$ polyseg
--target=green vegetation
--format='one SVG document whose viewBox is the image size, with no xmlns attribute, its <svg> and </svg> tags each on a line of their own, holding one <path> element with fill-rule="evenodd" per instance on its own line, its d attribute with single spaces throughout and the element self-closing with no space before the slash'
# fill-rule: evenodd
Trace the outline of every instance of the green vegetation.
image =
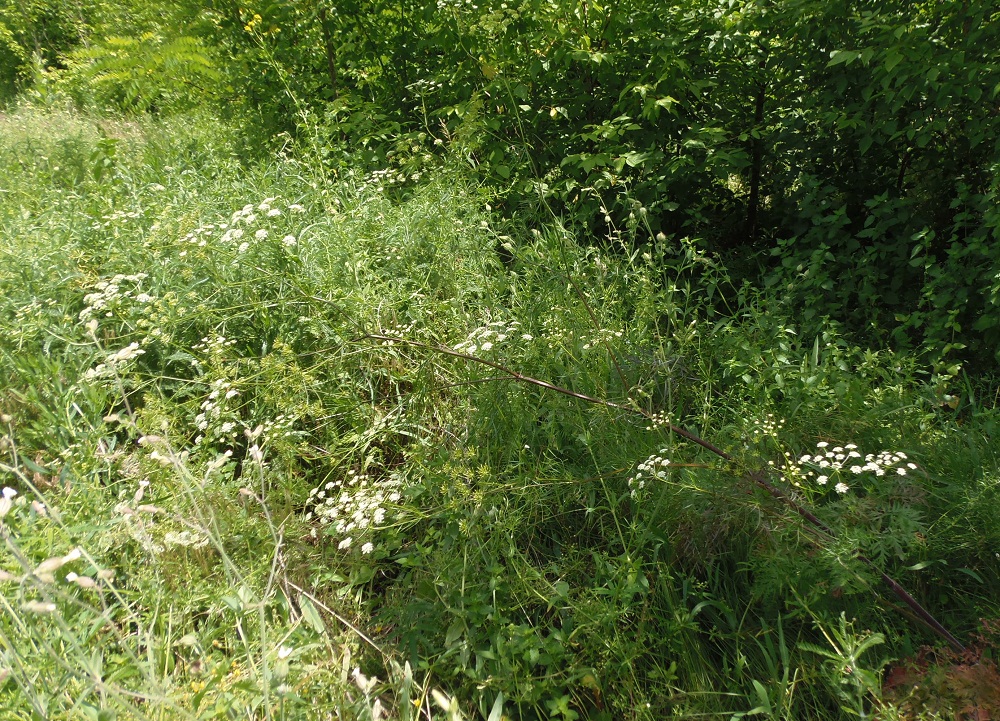
<svg viewBox="0 0 1000 721">
<path fill-rule="evenodd" d="M 640 4 L 354 2 L 350 7 L 277 2 L 267 6 L 0 2 L 0 205 L 0 710 L 4 719 L 362 719 L 983 718 L 1000 713 L 997 620 L 1000 616 L 1000 454 L 996 381 L 998 249 L 997 18 L 960 3 L 886 3 L 848 10 L 821 2 Z"/>
</svg>

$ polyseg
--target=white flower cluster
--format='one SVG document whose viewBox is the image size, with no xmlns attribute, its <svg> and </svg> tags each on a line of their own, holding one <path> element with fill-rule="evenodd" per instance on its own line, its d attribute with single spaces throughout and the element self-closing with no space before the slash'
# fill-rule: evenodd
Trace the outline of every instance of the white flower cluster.
<svg viewBox="0 0 1000 721">
<path fill-rule="evenodd" d="M 131 275 L 118 274 L 109 279 L 100 281 L 93 286 L 96 292 L 88 294 L 83 299 L 85 307 L 79 314 L 80 321 L 87 321 L 98 316 L 112 317 L 116 309 L 125 302 L 132 303 L 147 304 L 153 301 L 154 297 L 140 291 L 139 285 L 148 277 L 146 273 L 138 273 Z M 132 288 L 122 287 L 126 284 L 131 284 Z"/>
<path fill-rule="evenodd" d="M 202 226 L 186 236 L 185 240 L 204 246 L 206 242 L 199 236 L 208 235 L 217 228 L 224 231 L 220 239 L 222 243 L 232 246 L 237 244 L 237 253 L 244 254 L 251 248 L 252 244 L 248 236 L 245 240 L 245 235 L 261 218 L 272 219 L 283 216 L 287 212 L 274 205 L 277 198 L 269 196 L 256 205 L 248 204 L 233 213 L 228 223 Z M 270 237 L 270 229 L 261 227 L 253 231 L 253 241 L 263 241 Z M 285 233 L 282 239 L 282 245 L 288 248 L 296 246 L 298 241 L 295 235 Z M 288 214 L 301 214 L 306 212 L 306 208 L 300 204 L 294 203 L 286 206 Z"/>
<path fill-rule="evenodd" d="M 827 441 L 822 441 L 817 444 L 817 453 L 803 455 L 798 461 L 799 466 L 808 466 L 813 469 L 806 472 L 805 476 L 814 477 L 818 485 L 825 486 L 832 480 L 837 481 L 834 487 L 837 493 L 844 494 L 851 488 L 842 480 L 848 472 L 856 476 L 871 474 L 879 478 L 889 473 L 905 477 L 909 470 L 915 470 L 919 467 L 909 460 L 904 452 L 883 451 L 877 454 L 862 454 L 854 443 L 841 446 L 831 446 Z"/>
<path fill-rule="evenodd" d="M 246 426 L 240 419 L 234 407 L 234 401 L 240 394 L 233 381 L 226 378 L 215 378 L 209 385 L 210 390 L 200 405 L 200 412 L 194 416 L 194 425 L 200 433 L 195 439 L 195 445 L 201 444 L 204 439 L 232 441 L 239 431 L 245 431 Z M 220 365 L 225 362 L 225 352 L 237 342 L 222 335 L 202 337 L 200 342 L 192 346 L 192 350 L 209 356 L 210 362 L 215 369 L 211 374 L 218 374 Z M 204 367 L 201 360 L 194 360 L 194 366 L 200 369 Z"/>
<path fill-rule="evenodd" d="M 194 229 L 185 235 L 181 242 L 202 247 L 206 246 L 210 237 L 214 234 L 217 228 L 215 224 L 207 224 Z M 227 224 L 219 224 L 218 229 L 225 230 L 228 228 Z"/>
<path fill-rule="evenodd" d="M 225 349 L 230 347 L 236 344 L 236 340 L 227 338 L 221 335 L 207 336 L 201 338 L 200 342 L 192 346 L 192 350 L 199 352 L 204 352 L 209 355 L 214 356 L 222 355 Z"/>
<path fill-rule="evenodd" d="M 664 412 L 653 412 L 648 416 L 649 424 L 646 428 L 647 431 L 651 431 L 670 426 L 670 421 L 668 415 Z"/>
<path fill-rule="evenodd" d="M 381 331 L 383 335 L 392 336 L 400 338 L 407 338 L 413 332 L 416 327 L 416 323 L 412 322 L 406 325 L 398 324 L 385 328 Z M 391 347 L 395 345 L 395 341 L 388 340 L 381 343 L 382 346 Z"/>
<path fill-rule="evenodd" d="M 651 455 L 644 461 L 637 466 L 636 473 L 628 479 L 628 486 L 632 497 L 637 498 L 649 482 L 657 480 L 665 480 L 668 474 L 667 470 L 671 461 L 663 455 L 668 452 L 667 449 L 661 449 L 658 454 Z"/>
<path fill-rule="evenodd" d="M 205 530 L 193 527 L 180 530 L 167 530 L 161 534 L 157 518 L 164 518 L 165 514 L 162 508 L 144 501 L 147 490 L 151 484 L 146 478 L 138 482 L 138 487 L 131 499 L 121 501 L 115 506 L 115 510 L 121 517 L 121 522 L 131 537 L 143 547 L 146 552 L 152 555 L 158 555 L 173 547 L 200 549 L 209 545 L 211 538 Z M 153 446 L 157 448 L 151 452 L 150 457 L 159 460 L 171 458 L 170 462 L 186 462 L 186 452 L 176 457 L 170 450 L 165 439 L 158 436 L 144 436 L 138 440 L 140 446 Z M 231 456 L 231 450 L 228 455 L 220 454 L 225 460 Z M 157 450 L 162 448 L 166 453 L 166 457 Z M 154 534 L 159 537 L 159 541 L 154 538 Z"/>
<path fill-rule="evenodd" d="M 198 549 L 208 546 L 210 540 L 207 534 L 199 531 L 183 530 L 181 531 L 169 531 L 164 534 L 163 539 L 164 547 L 187 547 Z"/>
<path fill-rule="evenodd" d="M 779 435 L 786 423 L 785 419 L 776 419 L 774 415 L 770 413 L 762 420 L 754 419 L 755 427 L 752 432 L 755 439 L 768 437 L 777 439 Z"/>
<path fill-rule="evenodd" d="M 237 424 L 235 420 L 223 420 L 223 413 L 229 410 L 227 403 L 239 395 L 239 391 L 233 387 L 232 382 L 224 379 L 217 379 L 210 384 L 212 389 L 205 400 L 200 405 L 201 412 L 195 416 L 194 422 L 197 429 L 215 438 L 235 439 Z M 202 436 L 197 437 L 195 443 L 201 443 Z"/>
<path fill-rule="evenodd" d="M 129 363 L 145 353 L 137 342 L 133 342 L 127 346 L 107 356 L 103 363 L 99 363 L 96 367 L 87 370 L 84 376 L 86 380 L 109 379 L 119 377 L 127 371 Z"/>
<path fill-rule="evenodd" d="M 456 345 L 454 349 L 460 352 L 473 355 L 479 352 L 489 352 L 510 338 L 517 337 L 520 325 L 519 321 L 495 321 L 475 329 L 469 333 L 467 340 Z M 527 340 L 531 337 L 526 335 L 519 336 L 523 340 Z"/>
<path fill-rule="evenodd" d="M 105 230 L 115 228 L 119 228 L 124 224 L 132 220 L 136 220 L 142 217 L 142 211 L 123 211 L 119 210 L 103 216 L 100 222 L 95 223 L 91 228 L 95 230 Z"/>
<path fill-rule="evenodd" d="M 606 343 L 615 339 L 620 339 L 623 335 L 623 331 L 612 331 L 608 329 L 598 329 L 594 335 L 590 337 L 581 335 L 579 339 L 583 343 L 582 348 L 585 351 L 602 346 Z"/>
<path fill-rule="evenodd" d="M 360 474 L 351 469 L 343 480 L 331 481 L 310 491 L 309 502 L 312 508 L 306 515 L 306 520 L 316 519 L 320 524 L 329 527 L 332 534 L 341 537 L 337 547 L 342 550 L 349 548 L 355 541 L 369 538 L 373 532 L 385 523 L 389 512 L 386 507 L 398 503 L 401 498 L 401 479 L 394 475 L 379 479 L 375 479 L 366 474 Z M 369 539 L 361 545 L 361 554 L 370 554 L 374 549 L 374 545 Z"/>
<path fill-rule="evenodd" d="M 303 435 L 303 431 L 296 431 L 293 427 L 297 418 L 293 416 L 285 414 L 279 414 L 272 420 L 265 421 L 260 427 L 260 433 L 266 438 L 270 440 L 274 440 L 278 438 L 290 438 Z"/>
<path fill-rule="evenodd" d="M 543 340 L 549 349 L 554 349 L 561 346 L 562 342 L 573 338 L 573 333 L 567 328 L 560 326 L 557 319 L 553 318 L 544 318 L 542 324 L 543 332 L 542 330 Z"/>
<path fill-rule="evenodd" d="M 417 181 L 423 176 L 420 171 L 410 172 L 403 168 L 386 168 L 372 171 L 361 178 L 358 188 L 359 192 L 372 192 L 376 194 L 381 194 L 389 187 Z M 431 157 L 427 152 L 420 153 L 426 160 L 430 161 Z M 410 151 L 416 153 L 421 149 L 416 146 L 411 146 Z"/>
</svg>

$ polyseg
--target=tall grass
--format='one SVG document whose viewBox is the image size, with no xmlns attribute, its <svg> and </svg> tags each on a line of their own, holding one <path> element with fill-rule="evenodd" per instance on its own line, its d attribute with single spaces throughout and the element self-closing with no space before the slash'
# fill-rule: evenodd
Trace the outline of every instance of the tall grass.
<svg viewBox="0 0 1000 721">
<path fill-rule="evenodd" d="M 908 358 L 854 347 L 833 324 L 818 338 L 802 338 L 766 294 L 732 286 L 724 269 L 690 242 L 671 248 L 651 237 L 613 248 L 583 247 L 554 221 L 521 231 L 487 212 L 488 197 L 456 163 L 445 163 L 419 184 L 400 187 L 379 174 L 326 179 L 308 152 L 248 159 L 234 130 L 206 117 L 137 124 L 25 108 L 4 117 L 0 134 L 0 394 L 3 429 L 4 614 L 0 617 L 0 705 L 15 718 L 302 718 L 424 716 L 651 718 L 698 715 L 816 718 L 895 713 L 906 705 L 881 696 L 880 670 L 935 638 L 900 612 L 871 569 L 894 574 L 961 639 L 996 612 L 997 559 L 995 409 L 953 378 L 929 382 Z M 873 470 L 821 484 L 817 444 L 903 453 L 913 471 L 886 481 Z M 812 533 L 792 508 L 753 485 L 758 468 L 789 498 L 814 510 L 835 536 Z M 726 461 L 671 430 L 672 426 L 707 438 L 732 454 Z M 941 398 L 966 398 L 958 414 Z"/>
</svg>

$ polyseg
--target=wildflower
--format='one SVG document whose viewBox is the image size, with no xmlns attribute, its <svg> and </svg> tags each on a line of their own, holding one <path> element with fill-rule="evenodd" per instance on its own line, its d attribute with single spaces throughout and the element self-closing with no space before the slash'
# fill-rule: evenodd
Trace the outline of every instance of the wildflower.
<svg viewBox="0 0 1000 721">
<path fill-rule="evenodd" d="M 825 448 L 829 446 L 829 443 L 825 441 L 821 441 L 817 443 L 817 448 Z"/>
<path fill-rule="evenodd" d="M 338 545 L 338 550 L 344 550 L 350 547 L 353 539 L 350 537 L 345 537 Z"/>
<path fill-rule="evenodd" d="M 73 581 L 80 587 L 86 589 L 91 589 L 96 587 L 96 582 L 91 578 L 87 576 L 79 576 Z"/>
<path fill-rule="evenodd" d="M 242 242 L 238 248 L 238 253 L 244 253 L 249 249 L 250 245 L 248 242 Z"/>
<path fill-rule="evenodd" d="M 292 235 L 287 235 L 283 238 L 282 242 L 284 246 L 289 247 L 296 246 L 297 242 L 296 238 Z"/>
<path fill-rule="evenodd" d="M 288 210 L 293 213 L 298 214 L 305 213 L 306 211 L 305 207 L 299 204 L 292 204 L 288 206 Z"/>
<path fill-rule="evenodd" d="M 272 208 L 267 211 L 267 217 L 276 217 L 282 215 L 282 211 L 277 208 Z"/>
<path fill-rule="evenodd" d="M 371 542 L 368 542 L 363 545 L 361 549 L 362 553 L 366 555 L 372 553 L 374 547 Z"/>
<path fill-rule="evenodd" d="M 31 613 L 46 614 L 52 613 L 56 611 L 56 605 L 50 602 L 46 603 L 41 601 L 33 600 L 25 603 L 22 607 L 26 611 Z"/>
<path fill-rule="evenodd" d="M 841 482 L 835 485 L 835 489 L 837 493 L 841 494 L 845 494 L 849 490 L 849 486 Z"/>
<path fill-rule="evenodd" d="M 817 482 L 821 485 L 826 485 L 829 479 L 827 475 L 822 475 L 818 477 L 817 478 Z"/>
<path fill-rule="evenodd" d="M 255 238 L 258 240 L 265 240 L 268 236 L 268 231 L 265 229 L 260 229 L 255 232 Z"/>
</svg>

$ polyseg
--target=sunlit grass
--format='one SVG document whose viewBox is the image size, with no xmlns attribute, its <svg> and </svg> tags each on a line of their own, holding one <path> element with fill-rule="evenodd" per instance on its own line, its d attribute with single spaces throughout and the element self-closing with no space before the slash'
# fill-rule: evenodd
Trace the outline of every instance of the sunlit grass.
<svg viewBox="0 0 1000 721">
<path fill-rule="evenodd" d="M 882 665 L 936 639 L 896 609 L 859 551 L 902 582 L 961 638 L 998 612 L 990 588 L 1000 581 L 995 506 L 994 409 L 981 404 L 957 417 L 913 360 L 853 347 L 833 325 L 819 338 L 802 338 L 765 294 L 727 288 L 741 304 L 723 315 L 703 292 L 729 283 L 725 271 L 688 243 L 672 249 L 639 237 L 636 250 L 583 248 L 554 222 L 517 234 L 487 212 L 485 196 L 456 165 L 443 163 L 429 179 L 401 188 L 378 174 L 326 182 L 309 155 L 246 158 L 231 128 L 205 117 L 135 124 L 24 107 L 0 119 L 0 392 L 4 608 L 0 623 L 0 705 L 15 718 L 296 718 L 453 716 L 599 718 L 763 714 L 776 718 L 839 718 L 845 709 L 872 711 Z M 789 498 L 815 511 L 832 535 L 810 530 L 792 508 L 760 490 L 748 473 L 760 469 Z M 672 425 L 706 438 L 731 455 L 723 458 L 671 431 Z M 876 455 L 856 474 L 847 460 L 854 445 Z M 889 463 L 894 486 L 878 480 Z M 836 479 L 820 462 L 838 463 Z"/>
</svg>

